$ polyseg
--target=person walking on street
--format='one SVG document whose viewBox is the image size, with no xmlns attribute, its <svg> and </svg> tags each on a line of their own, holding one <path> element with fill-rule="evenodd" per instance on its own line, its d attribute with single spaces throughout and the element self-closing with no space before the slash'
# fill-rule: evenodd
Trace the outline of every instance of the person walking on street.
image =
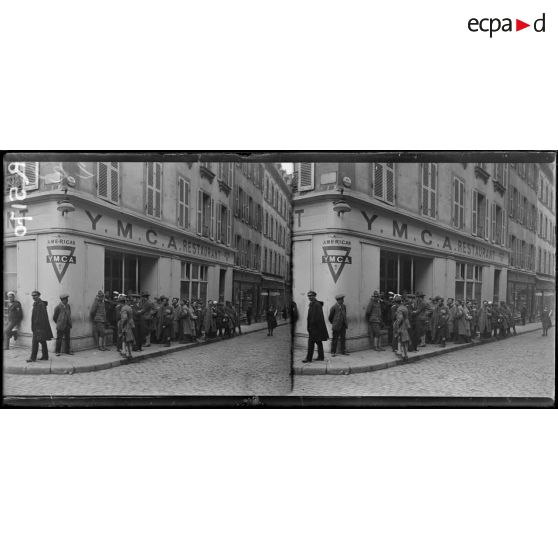
<svg viewBox="0 0 558 558">
<path fill-rule="evenodd" d="M 4 325 L 4 344 L 3 346 L 4 350 L 9 350 L 9 343 L 12 336 L 17 340 L 18 332 L 23 317 L 23 313 L 21 304 L 15 297 L 15 291 L 10 291 L 7 293 L 8 297 L 8 305 Z"/>
<path fill-rule="evenodd" d="M 277 326 L 277 311 L 272 304 L 268 309 L 266 313 L 266 318 L 268 330 L 268 336 L 273 336 L 273 331 Z"/>
<path fill-rule="evenodd" d="M 378 290 L 374 291 L 370 301 L 365 312 L 365 316 L 368 323 L 368 328 L 370 343 L 375 351 L 380 351 L 384 350 L 380 345 L 380 341 L 382 322 L 382 309 Z"/>
<path fill-rule="evenodd" d="M 336 297 L 336 303 L 331 308 L 329 314 L 328 319 L 332 326 L 331 356 L 335 357 L 337 353 L 337 345 L 339 339 L 339 346 L 341 354 L 346 355 L 350 354 L 346 350 L 346 331 L 348 327 L 347 310 L 344 301 L 344 295 L 339 293 Z"/>
<path fill-rule="evenodd" d="M 99 290 L 90 311 L 90 317 L 93 322 L 93 334 L 96 346 L 101 351 L 107 350 L 105 347 L 105 331 L 104 327 L 107 320 L 106 314 L 106 310 L 103 291 Z"/>
<path fill-rule="evenodd" d="M 41 346 L 42 356 L 40 360 L 49 360 L 48 354 L 47 341 L 52 339 L 53 336 L 46 309 L 48 302 L 40 299 L 40 291 L 32 291 L 33 305 L 31 321 L 32 337 L 32 344 L 31 355 L 27 362 L 35 362 L 37 358 L 39 343 Z"/>
<path fill-rule="evenodd" d="M 53 319 L 56 325 L 57 334 L 55 348 L 56 357 L 61 355 L 62 341 L 64 340 L 66 350 L 66 354 L 72 355 L 73 353 L 70 348 L 70 335 L 72 326 L 71 311 L 71 306 L 68 304 L 69 294 L 64 294 L 60 295 L 61 302 L 54 309 Z"/>
<path fill-rule="evenodd" d="M 548 336 L 548 329 L 552 327 L 552 323 L 551 319 L 552 313 L 548 306 L 545 306 L 543 311 L 541 314 L 542 327 L 543 331 L 542 336 Z"/>
<path fill-rule="evenodd" d="M 324 361 L 324 356 L 323 341 L 327 341 L 329 337 L 323 313 L 323 302 L 317 300 L 317 294 L 313 291 L 309 291 L 307 295 L 309 300 L 307 320 L 308 342 L 308 346 L 306 358 L 302 361 L 303 363 L 312 362 L 315 344 L 317 346 L 318 354 L 317 361 Z"/>
</svg>

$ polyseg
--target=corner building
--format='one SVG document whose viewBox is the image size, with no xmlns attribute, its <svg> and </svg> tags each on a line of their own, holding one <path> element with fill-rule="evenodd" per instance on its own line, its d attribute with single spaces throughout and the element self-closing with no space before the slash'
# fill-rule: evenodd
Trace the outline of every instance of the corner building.
<svg viewBox="0 0 558 558">
<path fill-rule="evenodd" d="M 62 292 L 69 293 L 73 316 L 72 343 L 76 350 L 94 345 L 89 310 L 98 290 L 125 292 L 147 291 L 153 296 L 162 295 L 195 299 L 233 300 L 233 278 L 248 258 L 248 245 L 235 243 L 236 234 L 258 246 L 247 231 L 238 230 L 239 224 L 233 217 L 235 175 L 241 172 L 240 164 L 232 162 L 77 162 L 44 162 L 4 163 L 5 186 L 4 255 L 4 290 L 5 310 L 7 291 L 14 290 L 23 307 L 24 316 L 18 342 L 26 346 L 31 340 L 31 292 L 37 288 L 48 303 L 47 310 L 50 318 Z M 259 271 L 260 261 L 254 257 L 254 268 Z M 70 211 L 60 211 L 69 205 Z"/>
<path fill-rule="evenodd" d="M 345 294 L 349 320 L 347 336 L 349 350 L 366 349 L 368 344 L 365 310 L 373 291 L 408 293 L 422 291 L 429 297 L 435 296 L 496 301 L 506 300 L 510 262 L 507 210 L 510 168 L 504 163 L 296 163 L 293 183 L 294 197 L 293 252 L 293 298 L 301 310 L 307 307 L 306 291 L 313 288 L 323 302 L 326 316 L 338 293 Z M 303 345 L 307 336 L 305 320 L 298 320 L 294 342 Z M 534 244 L 534 233 L 521 240 Z M 530 204 L 535 202 L 534 194 L 528 193 Z"/>
</svg>

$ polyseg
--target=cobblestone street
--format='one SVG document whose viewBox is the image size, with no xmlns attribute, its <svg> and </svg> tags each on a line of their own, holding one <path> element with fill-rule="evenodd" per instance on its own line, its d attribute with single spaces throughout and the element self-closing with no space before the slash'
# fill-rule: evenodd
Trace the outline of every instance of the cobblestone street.
<svg viewBox="0 0 558 558">
<path fill-rule="evenodd" d="M 403 366 L 359 374 L 341 375 L 295 376 L 294 394 L 298 396 L 385 396 L 496 397 L 554 397 L 555 367 L 554 340 L 553 329 L 547 337 L 542 337 L 540 330 L 512 338 L 434 357 Z"/>
<path fill-rule="evenodd" d="M 152 396 L 209 395 L 288 395 L 290 388 L 290 327 L 278 327 L 272 337 L 268 337 L 265 330 L 194 348 L 111 369 L 68 375 L 22 375 L 4 374 L 4 395 L 69 396 L 130 396 L 135 395 Z"/>
</svg>

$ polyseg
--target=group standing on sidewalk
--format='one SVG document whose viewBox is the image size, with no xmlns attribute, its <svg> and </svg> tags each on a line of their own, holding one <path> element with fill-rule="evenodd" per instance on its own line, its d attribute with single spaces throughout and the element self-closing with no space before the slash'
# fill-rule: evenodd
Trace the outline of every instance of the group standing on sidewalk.
<svg viewBox="0 0 558 558">
<path fill-rule="evenodd" d="M 387 332 L 387 342 L 398 357 L 407 360 L 409 352 L 415 352 L 428 345 L 438 345 L 445 348 L 447 342 L 458 344 L 469 343 L 478 338 L 483 339 L 495 338 L 499 340 L 517 334 L 515 326 L 515 318 L 511 308 L 503 301 L 496 303 L 484 300 L 479 307 L 476 301 L 435 296 L 426 301 L 426 293 L 382 293 L 374 291 L 365 311 L 365 317 L 368 328 L 370 347 L 376 351 L 385 351 L 381 344 L 383 336 Z M 308 351 L 303 363 L 312 362 L 315 344 L 318 351 L 317 360 L 324 360 L 323 342 L 329 338 L 323 314 L 323 302 L 317 300 L 315 291 L 308 291 L 309 302 L 307 322 L 308 338 Z M 336 303 L 331 307 L 328 318 L 332 328 L 331 357 L 338 355 L 338 345 L 342 354 L 349 354 L 346 350 L 346 332 L 348 328 L 348 311 L 344 303 L 344 295 L 338 294 L 336 298 Z M 541 317 L 544 336 L 551 325 L 551 313 L 546 306 Z M 523 307 L 521 316 L 523 321 L 527 311 Z"/>
</svg>

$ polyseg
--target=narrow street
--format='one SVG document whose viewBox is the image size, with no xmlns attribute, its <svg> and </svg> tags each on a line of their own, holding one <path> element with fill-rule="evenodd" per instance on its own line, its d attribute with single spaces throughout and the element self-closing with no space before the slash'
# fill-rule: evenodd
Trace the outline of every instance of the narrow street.
<svg viewBox="0 0 558 558">
<path fill-rule="evenodd" d="M 426 359 L 410 364 L 367 373 L 343 375 L 296 376 L 293 394 L 299 396 L 392 396 L 407 397 L 411 396 L 470 397 L 554 397 L 555 367 L 555 357 L 553 329 L 547 337 L 541 337 L 541 330 L 519 336 Z"/>
<path fill-rule="evenodd" d="M 150 396 L 223 395 L 239 396 L 246 395 L 288 395 L 290 388 L 290 327 L 280 327 L 275 330 L 273 337 L 268 337 L 265 330 L 202 346 L 110 369 L 69 375 L 20 375 L 4 374 L 4 395 L 69 396 L 131 396 L 135 395 Z"/>
</svg>

